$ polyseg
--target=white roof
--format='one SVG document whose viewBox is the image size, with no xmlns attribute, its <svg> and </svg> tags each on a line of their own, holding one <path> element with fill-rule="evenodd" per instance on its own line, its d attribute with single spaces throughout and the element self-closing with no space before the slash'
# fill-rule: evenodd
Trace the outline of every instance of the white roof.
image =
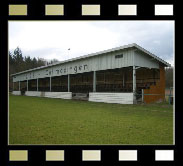
<svg viewBox="0 0 183 166">
<path fill-rule="evenodd" d="M 89 54 L 82 56 L 81 56 L 74 58 L 63 61 L 62 61 L 52 64 L 45 66 L 43 66 L 27 70 L 17 73 L 10 75 L 12 76 L 28 72 L 41 69 L 46 68 L 57 65 L 65 63 L 72 61 L 76 61 L 77 60 L 91 57 L 100 55 L 106 53 L 117 51 L 129 48 L 135 48 L 145 53 L 155 59 L 163 64 L 167 67 L 170 67 L 171 65 L 162 59 L 151 53 L 145 49 L 141 47 L 135 43 L 131 44 L 130 44 L 114 48 L 102 51 L 101 51 L 94 53 Z"/>
</svg>

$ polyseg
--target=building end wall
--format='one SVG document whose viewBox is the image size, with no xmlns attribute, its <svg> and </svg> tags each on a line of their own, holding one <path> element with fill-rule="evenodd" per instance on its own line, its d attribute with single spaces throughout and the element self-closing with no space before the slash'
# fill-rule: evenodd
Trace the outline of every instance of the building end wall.
<svg viewBox="0 0 183 166">
<path fill-rule="evenodd" d="M 144 89 L 144 101 L 145 103 L 149 103 L 163 101 L 165 100 L 165 71 L 164 66 L 160 66 L 160 80 L 156 82 L 156 85 L 154 85 L 150 86 L 150 89 Z"/>
</svg>

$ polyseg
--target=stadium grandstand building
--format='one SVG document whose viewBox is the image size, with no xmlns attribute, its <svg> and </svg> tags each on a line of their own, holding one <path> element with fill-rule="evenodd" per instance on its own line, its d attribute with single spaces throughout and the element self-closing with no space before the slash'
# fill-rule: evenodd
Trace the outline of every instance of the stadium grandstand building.
<svg viewBox="0 0 183 166">
<path fill-rule="evenodd" d="M 134 104 L 138 102 L 142 102 L 149 103 L 159 101 L 163 101 L 165 98 L 165 67 L 171 67 L 168 63 L 136 44 L 131 44 L 123 46 L 79 57 L 67 60 L 53 64 L 32 69 L 10 75 L 13 77 L 13 94 L 16 95 L 35 96 L 68 99 L 81 99 L 96 102 L 116 103 L 125 104 Z"/>
</svg>

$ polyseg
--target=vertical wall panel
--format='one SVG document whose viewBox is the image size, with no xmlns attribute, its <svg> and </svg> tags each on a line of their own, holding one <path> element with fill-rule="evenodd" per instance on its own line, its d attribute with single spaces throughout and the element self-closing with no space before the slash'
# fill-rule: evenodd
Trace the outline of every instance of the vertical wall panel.
<svg viewBox="0 0 183 166">
<path fill-rule="evenodd" d="M 157 62 L 158 61 L 149 56 L 145 55 L 146 54 L 138 51 L 138 53 L 136 50 L 135 55 L 135 65 L 138 66 L 152 68 L 159 68 L 159 63 Z"/>
</svg>

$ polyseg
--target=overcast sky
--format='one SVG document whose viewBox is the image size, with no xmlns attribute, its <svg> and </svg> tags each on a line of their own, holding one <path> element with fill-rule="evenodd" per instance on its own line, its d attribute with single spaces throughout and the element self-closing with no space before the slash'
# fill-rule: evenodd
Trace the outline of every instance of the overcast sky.
<svg viewBox="0 0 183 166">
<path fill-rule="evenodd" d="M 135 43 L 141 46 L 149 51 L 154 54 L 170 63 L 172 66 L 174 63 L 173 56 L 174 50 L 174 21 L 9 21 L 9 50 L 11 51 L 15 49 L 16 47 L 20 47 L 22 51 L 24 56 L 27 56 L 43 58 L 48 60 L 56 58 L 60 61 L 104 50 L 128 44 Z"/>
</svg>

